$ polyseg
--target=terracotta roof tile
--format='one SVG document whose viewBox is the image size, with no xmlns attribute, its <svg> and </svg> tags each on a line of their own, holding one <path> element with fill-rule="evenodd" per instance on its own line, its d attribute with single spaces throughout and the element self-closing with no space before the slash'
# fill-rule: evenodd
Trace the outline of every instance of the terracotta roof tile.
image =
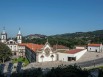
<svg viewBox="0 0 103 77">
<path fill-rule="evenodd" d="M 88 46 L 93 46 L 98 47 L 102 44 L 88 44 Z"/>
<path fill-rule="evenodd" d="M 21 43 L 23 44 L 19 44 L 19 46 L 25 46 L 34 51 L 35 53 L 38 49 L 39 51 L 42 47 L 43 48 L 44 45 L 35 44 L 31 43 Z"/>
</svg>

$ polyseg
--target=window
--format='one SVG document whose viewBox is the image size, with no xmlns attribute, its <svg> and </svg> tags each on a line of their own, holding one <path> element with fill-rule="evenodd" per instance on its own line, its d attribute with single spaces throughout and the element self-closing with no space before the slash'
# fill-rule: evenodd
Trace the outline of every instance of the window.
<svg viewBox="0 0 103 77">
<path fill-rule="evenodd" d="M 76 61 L 76 57 L 68 57 L 68 61 L 72 61 L 72 60 Z"/>
<path fill-rule="evenodd" d="M 3 38 L 4 39 L 5 39 L 4 35 Z"/>
<path fill-rule="evenodd" d="M 90 49 L 91 51 L 91 48 Z"/>
<path fill-rule="evenodd" d="M 47 48 L 45 50 L 45 55 L 48 56 L 50 55 L 50 50 L 51 49 Z"/>
<path fill-rule="evenodd" d="M 11 42 L 10 40 L 10 44 L 13 44 L 12 40 Z"/>
<path fill-rule="evenodd" d="M 16 55 L 16 52 L 14 52 L 14 55 Z"/>
</svg>

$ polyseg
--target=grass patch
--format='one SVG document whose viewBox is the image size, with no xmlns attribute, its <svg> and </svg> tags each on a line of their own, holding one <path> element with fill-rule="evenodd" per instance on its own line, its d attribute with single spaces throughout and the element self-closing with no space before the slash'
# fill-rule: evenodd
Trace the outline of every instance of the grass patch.
<svg viewBox="0 0 103 77">
<path fill-rule="evenodd" d="M 102 66 L 97 67 L 103 69 L 103 66 Z"/>
<path fill-rule="evenodd" d="M 27 66 L 29 64 L 29 60 L 28 62 L 27 58 L 20 57 L 18 58 L 12 59 L 12 62 L 15 63 L 22 62 L 23 64 L 23 66 Z"/>
<path fill-rule="evenodd" d="M 97 69 L 102 69 L 103 71 L 103 65 L 94 67 L 82 68 L 85 69 L 90 70 Z"/>
</svg>

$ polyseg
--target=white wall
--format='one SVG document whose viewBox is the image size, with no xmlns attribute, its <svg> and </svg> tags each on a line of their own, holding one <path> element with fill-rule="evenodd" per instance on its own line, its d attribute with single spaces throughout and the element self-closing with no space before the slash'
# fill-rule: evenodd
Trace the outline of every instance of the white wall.
<svg viewBox="0 0 103 77">
<path fill-rule="evenodd" d="M 74 55 L 72 54 L 62 53 L 58 52 L 57 55 L 58 53 L 58 60 L 61 61 L 68 61 L 68 57 L 74 57 Z"/>
<path fill-rule="evenodd" d="M 98 53 L 100 51 L 100 47 L 95 47 L 89 46 L 88 49 L 88 51 L 93 51 L 94 52 L 95 51 L 96 53 L 96 49 Z"/>
<path fill-rule="evenodd" d="M 76 49 L 85 49 L 85 47 L 82 47 L 76 46 Z"/>
<path fill-rule="evenodd" d="M 18 51 L 18 45 L 7 45 L 11 50 L 12 51 Z"/>
<path fill-rule="evenodd" d="M 93 46 L 88 46 L 88 51 L 92 51 L 96 52 L 97 49 L 97 52 L 102 52 L 103 50 L 103 45 L 101 43 L 101 45 L 97 47 Z"/>
<path fill-rule="evenodd" d="M 45 54 L 38 54 L 38 62 L 42 62 L 51 61 L 56 61 L 57 59 L 57 55 L 55 54 L 51 54 L 48 56 L 45 55 Z M 53 59 L 52 57 L 51 59 L 51 55 L 54 55 Z M 43 58 L 41 58 L 42 55 L 45 57 Z"/>
<path fill-rule="evenodd" d="M 20 51 L 21 50 L 25 50 L 25 46 L 18 46 L 18 50 Z"/>
<path fill-rule="evenodd" d="M 58 53 L 58 60 L 61 61 L 68 61 L 68 57 L 76 57 L 76 60 L 80 59 L 87 51 L 87 49 L 83 50 L 82 51 L 75 54 L 62 53 L 58 52 L 57 55 Z"/>
<path fill-rule="evenodd" d="M 75 54 L 74 55 L 76 58 L 76 60 L 80 59 L 87 51 L 87 49 L 83 50 L 82 51 Z"/>
<path fill-rule="evenodd" d="M 17 54 L 18 52 L 17 56 L 25 56 L 25 46 L 18 46 L 18 51 Z M 22 50 L 23 53 L 21 53 Z"/>
</svg>

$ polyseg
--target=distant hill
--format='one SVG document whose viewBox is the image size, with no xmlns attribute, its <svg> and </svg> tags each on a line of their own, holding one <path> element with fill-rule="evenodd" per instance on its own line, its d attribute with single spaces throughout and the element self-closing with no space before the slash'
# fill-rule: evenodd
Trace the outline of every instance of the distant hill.
<svg viewBox="0 0 103 77">
<path fill-rule="evenodd" d="M 95 31 L 84 32 L 80 32 L 70 33 L 60 34 L 51 36 L 54 37 L 65 37 L 63 38 L 68 37 L 66 38 L 73 37 L 77 37 L 82 38 L 86 37 L 84 38 L 95 37 L 103 37 L 103 30 L 97 30 Z"/>
<path fill-rule="evenodd" d="M 25 37 L 29 39 L 40 38 L 46 38 L 47 36 L 46 35 L 36 34 L 32 34 L 25 36 Z"/>
</svg>

